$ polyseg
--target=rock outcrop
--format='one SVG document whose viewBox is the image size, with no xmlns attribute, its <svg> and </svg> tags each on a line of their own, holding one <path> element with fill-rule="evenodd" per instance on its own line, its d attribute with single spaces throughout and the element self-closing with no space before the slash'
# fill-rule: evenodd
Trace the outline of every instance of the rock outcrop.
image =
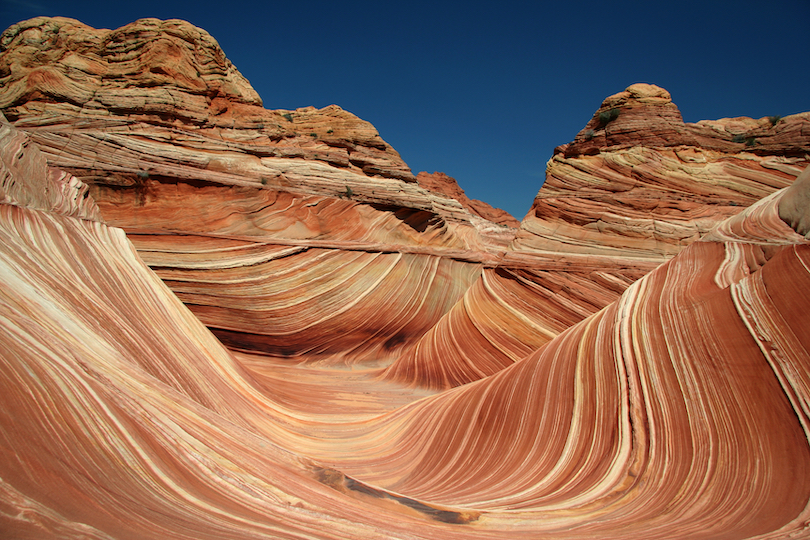
<svg viewBox="0 0 810 540">
<path fill-rule="evenodd" d="M 798 233 L 810 239 L 810 168 L 806 168 L 797 178 L 782 198 L 779 207 L 779 216 Z"/>
<path fill-rule="evenodd" d="M 516 228 L 521 223 L 507 212 L 498 208 L 494 208 L 485 202 L 468 198 L 455 179 L 441 172 L 428 173 L 420 171 L 416 178 L 420 186 L 428 190 L 445 196 L 458 201 L 473 215 L 477 215 L 489 221 L 509 227 Z"/>
<path fill-rule="evenodd" d="M 810 148 L 808 114 L 784 118 L 771 127 L 779 133 L 791 133 L 796 136 L 768 146 L 770 153 L 752 153 L 748 144 L 722 143 L 686 134 L 704 129 L 684 124 L 667 91 L 652 85 L 637 84 L 607 99 L 572 144 L 559 147 L 547 165 L 547 178 L 509 248 L 495 268 L 485 268 L 479 281 L 438 325 L 386 370 L 386 378 L 433 388 L 448 388 L 492 375 L 549 341 L 562 331 L 612 303 L 631 284 L 709 232 L 717 224 L 778 189 L 789 186 L 808 163 Z M 725 125 L 746 126 L 771 122 L 738 119 Z M 724 125 L 724 122 L 706 122 L 699 125 Z M 597 128 L 598 137 L 588 132 Z"/>
<path fill-rule="evenodd" d="M 667 91 L 655 85 L 640 83 L 629 86 L 625 91 L 606 98 L 588 123 L 578 134 L 573 142 L 556 148 L 555 154 L 563 154 L 567 157 L 598 154 L 605 151 L 640 146 L 661 148 L 698 147 L 704 150 L 732 154 L 745 152 L 763 156 L 774 155 L 789 157 L 805 157 L 810 141 L 810 113 L 803 113 L 782 118 L 778 116 L 766 117 L 758 120 L 744 117 L 701 121 L 695 124 L 684 123 L 680 112 Z"/>
<path fill-rule="evenodd" d="M 478 274 L 480 261 L 496 257 L 515 233 L 466 210 L 460 201 L 421 188 L 404 162 L 370 124 L 335 106 L 275 112 L 262 108 L 260 99 L 207 33 L 183 21 L 141 20 L 115 31 L 95 30 L 73 20 L 38 18 L 13 26 L 2 35 L 0 109 L 39 146 L 49 163 L 85 182 L 107 223 L 125 229 L 143 257 L 207 325 L 230 346 L 295 357 L 318 354 L 348 362 L 390 359 L 426 331 L 456 302 Z M 367 315 L 381 304 L 397 304 L 403 318 L 392 323 Z M 308 273 L 273 279 L 293 267 L 308 269 Z M 335 309 L 344 314 L 336 327 Z"/>
<path fill-rule="evenodd" d="M 0 270 L 4 286 L 0 295 L 0 432 L 0 534 L 5 538 L 231 538 L 375 537 L 382 529 L 395 536 L 407 535 L 410 527 L 424 527 L 424 519 L 377 504 L 370 521 L 356 518 L 370 507 L 335 490 L 318 476 L 312 463 L 278 445 L 288 412 L 268 398 L 255 380 L 140 259 L 122 231 L 92 218 L 92 205 L 80 196 L 55 204 L 42 204 L 50 191 L 84 193 L 84 186 L 71 176 L 45 174 L 46 164 L 27 139 L 4 123 L 0 127 L 0 172 L 4 187 L 14 182 L 15 196 L 0 203 Z"/>
<path fill-rule="evenodd" d="M 771 122 L 740 119 L 685 125 L 664 89 L 637 84 L 606 100 L 588 127 L 549 161 L 547 182 L 517 232 L 468 200 L 455 182 L 440 174 L 414 176 L 369 124 L 336 107 L 269 112 L 209 35 L 183 21 L 142 20 L 115 31 L 95 30 L 71 20 L 39 18 L 13 26 L 0 38 L 0 107 L 12 123 L 0 119 L 0 514 L 0 536 L 12 538 L 645 538 L 796 538 L 806 536 L 810 519 L 810 319 L 810 173 L 804 114 Z M 753 145 L 725 139 L 739 128 L 771 130 Z"/>
<path fill-rule="evenodd" d="M 773 121 L 742 119 L 684 124 L 679 111 L 666 91 L 653 85 L 635 84 L 623 92 L 607 98 L 588 124 L 570 144 L 559 147 L 547 167 L 547 178 L 517 236 L 514 248 L 524 250 L 600 253 L 613 256 L 664 261 L 710 230 L 715 224 L 778 189 L 788 186 L 807 165 L 807 155 L 810 148 L 810 115 L 804 113 Z M 737 135 L 752 135 L 760 142 L 732 141 Z"/>
</svg>

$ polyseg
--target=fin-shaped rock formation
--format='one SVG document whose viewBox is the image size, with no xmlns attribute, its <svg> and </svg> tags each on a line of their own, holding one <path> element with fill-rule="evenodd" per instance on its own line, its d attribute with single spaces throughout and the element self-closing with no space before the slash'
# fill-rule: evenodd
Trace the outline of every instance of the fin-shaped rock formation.
<svg viewBox="0 0 810 540">
<path fill-rule="evenodd" d="M 0 155 L 0 536 L 13 538 L 800 538 L 810 533 L 810 333 L 810 186 L 808 113 L 777 119 L 731 119 L 685 124 L 665 89 L 639 84 L 608 98 L 573 142 L 556 150 L 533 208 L 518 227 L 501 213 L 466 198 L 454 180 L 439 173 L 415 175 L 370 124 L 337 107 L 270 111 L 207 33 L 182 21 L 141 20 L 117 30 L 96 30 L 69 19 L 36 18 L 9 28 L 0 42 Z"/>
</svg>

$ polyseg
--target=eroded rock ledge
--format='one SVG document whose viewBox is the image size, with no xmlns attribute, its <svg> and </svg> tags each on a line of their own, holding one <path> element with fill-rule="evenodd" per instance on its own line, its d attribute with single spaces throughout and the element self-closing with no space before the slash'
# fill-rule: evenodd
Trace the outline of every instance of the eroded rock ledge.
<svg viewBox="0 0 810 540">
<path fill-rule="evenodd" d="M 810 519 L 810 418 L 805 404 L 810 400 L 810 243 L 778 217 L 790 218 L 794 191 L 776 191 L 734 216 L 631 285 L 604 308 L 539 345 L 514 340 L 542 333 L 536 319 L 515 312 L 522 301 L 527 312 L 543 308 L 538 279 L 485 272 L 453 310 L 471 313 L 471 333 L 457 333 L 454 324 L 435 324 L 419 352 L 436 380 L 453 381 L 468 359 L 481 376 L 497 350 L 519 357 L 478 381 L 444 392 L 419 391 L 376 378 L 374 372 L 307 365 L 228 350 L 142 261 L 122 230 L 100 222 L 79 180 L 49 169 L 35 145 L 9 125 L 0 125 L 0 345 L 0 531 L 10 538 L 252 539 L 257 538 L 495 538 L 622 539 L 803 537 Z M 377 270 L 363 271 L 334 251 L 325 255 L 361 279 L 338 278 L 352 290 L 331 306 L 330 319 L 339 322 Z M 400 326 L 408 302 L 385 303 L 399 294 L 377 297 L 373 313 L 405 334 L 422 330 Z M 267 275 L 267 281 L 292 284 L 298 271 L 324 273 L 316 257 Z M 425 305 L 433 302 L 428 278 L 401 287 Z M 249 280 L 241 284 L 245 303 L 258 291 Z M 309 286 L 289 295 L 323 290 L 321 281 L 305 280 Z M 562 291 L 552 298 L 570 309 L 572 296 Z M 406 265 L 398 275 L 428 276 Z M 568 283 L 564 269 L 545 273 Z M 806 175 L 794 187 L 806 196 Z M 415 257 L 416 264 L 431 265 L 429 257 Z M 435 266 L 435 277 L 454 270 Z"/>
<path fill-rule="evenodd" d="M 554 152 L 569 157 L 597 154 L 601 152 L 636 146 L 644 146 L 660 148 L 686 146 L 699 147 L 705 150 L 726 153 L 739 153 L 743 151 L 763 156 L 774 155 L 789 157 L 804 157 L 810 144 L 810 112 L 783 117 L 774 116 L 757 119 L 743 117 L 714 120 L 704 120 L 693 124 L 685 123 L 669 92 L 655 85 L 639 83 L 630 86 L 624 91 L 606 98 L 585 127 L 580 131 L 572 142 L 558 147 Z"/>
<path fill-rule="evenodd" d="M 125 230 L 141 256 L 204 323 L 232 348 L 309 361 L 390 364 L 385 377 L 417 387 L 444 388 L 466 384 L 500 371 L 615 300 L 632 283 L 709 231 L 717 223 L 791 182 L 807 164 L 789 145 L 770 144 L 771 154 L 750 153 L 747 144 L 733 143 L 727 152 L 700 146 L 705 139 L 674 137 L 686 129 L 667 91 L 651 85 L 635 85 L 607 100 L 567 151 L 559 151 L 549 163 L 546 182 L 517 232 L 509 218 L 467 197 L 453 179 L 441 174 L 420 174 L 419 183 L 398 155 L 369 124 L 336 106 L 269 111 L 209 34 L 182 21 L 140 20 L 115 31 L 92 29 L 74 20 L 39 18 L 12 26 L 0 39 L 0 103 L 8 117 L 38 145 L 51 166 L 61 168 L 87 184 L 104 220 Z M 373 316 L 382 304 L 397 314 L 393 321 Z M 800 126 L 802 114 L 775 124 Z M 574 152 L 582 141 L 599 151 Z M 738 119 L 728 125 L 747 125 L 754 121 Z"/>
<path fill-rule="evenodd" d="M 558 147 L 547 166 L 545 183 L 535 199 L 533 207 L 523 221 L 513 246 L 515 250 L 599 253 L 609 256 L 662 262 L 705 234 L 716 224 L 778 189 L 787 187 L 807 165 L 810 151 L 810 114 L 804 113 L 774 120 L 740 118 L 684 124 L 679 111 L 666 90 L 650 84 L 634 84 L 621 93 L 608 97 L 572 143 Z M 735 140 L 741 134 L 754 137 L 757 141 Z"/>
<path fill-rule="evenodd" d="M 667 145 L 679 115 L 663 89 L 638 85 L 607 101 L 606 127 L 633 120 L 635 127 L 597 152 L 558 152 L 549 163 L 548 180 L 509 247 L 514 230 L 483 218 L 449 178 L 433 175 L 421 187 L 400 173 L 404 164 L 367 124 L 338 109 L 268 112 L 207 34 L 180 21 L 142 20 L 110 33 L 63 19 L 36 19 L 11 28 L 2 39 L 0 98 L 15 127 L 0 119 L 0 536 L 12 538 L 282 539 L 405 538 L 713 539 L 805 537 L 810 523 L 810 241 L 806 238 L 809 201 L 807 159 L 774 141 L 771 154 L 703 147 L 700 140 Z M 319 126 L 338 135 L 341 144 L 325 144 Z"/>
<path fill-rule="evenodd" d="M 184 21 L 143 19 L 114 31 L 93 29 L 75 20 L 60 18 L 37 18 L 12 26 L 0 37 L 0 107 L 11 121 L 31 131 L 35 139 L 37 128 L 47 127 L 52 136 L 38 141 L 54 163 L 98 181 L 97 170 L 114 166 L 121 184 L 133 183 L 138 173 L 161 174 L 171 156 L 150 156 L 145 146 L 183 146 L 195 156 L 175 156 L 178 162 L 192 166 L 199 177 L 229 169 L 248 177 L 241 179 L 283 187 L 283 170 L 273 166 L 263 170 L 261 158 L 306 159 L 330 165 L 348 172 L 415 183 L 414 176 L 398 155 L 370 124 L 333 105 L 320 110 L 310 107 L 292 111 L 263 109 L 261 99 L 208 33 Z M 70 136 L 65 131 L 97 138 L 98 156 L 71 156 Z M 139 146 L 131 162 L 122 159 L 105 167 L 104 150 L 120 148 L 124 152 L 133 145 Z M 119 139 L 132 140 L 131 126 L 137 126 L 143 142 L 125 143 Z M 221 153 L 220 160 L 205 159 L 205 155 Z M 363 189 L 351 183 L 359 197 Z"/>
</svg>

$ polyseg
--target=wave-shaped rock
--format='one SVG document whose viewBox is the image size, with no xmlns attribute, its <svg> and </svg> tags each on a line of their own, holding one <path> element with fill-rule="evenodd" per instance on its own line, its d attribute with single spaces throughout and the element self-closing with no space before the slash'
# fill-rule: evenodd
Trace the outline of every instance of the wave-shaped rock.
<svg viewBox="0 0 810 540">
<path fill-rule="evenodd" d="M 94 200 L 90 198 L 87 186 L 70 175 L 54 169 L 49 169 L 38 148 L 32 145 L 27 137 L 13 129 L 0 114 L 0 138 L 3 142 L 0 157 L 3 163 L 2 177 L 0 177 L 0 203 L 22 206 L 88 220 L 101 221 L 101 217 Z"/>
<path fill-rule="evenodd" d="M 755 125 L 770 129 L 772 144 L 757 146 L 761 153 L 752 153 L 750 145 L 728 142 L 715 132 L 718 143 L 697 135 L 704 127 L 684 124 L 668 92 L 653 85 L 637 84 L 607 99 L 572 144 L 561 146 L 547 165 L 547 178 L 506 253 L 493 269 L 485 269 L 480 282 L 468 291 L 464 299 L 436 327 L 386 371 L 387 378 L 434 388 L 447 388 L 489 376 L 519 359 L 514 352 L 532 350 L 617 299 L 625 288 L 710 231 L 714 226 L 765 196 L 790 185 L 806 165 L 810 142 L 806 137 L 807 114 L 794 115 L 777 121 L 742 119 L 711 124 L 733 128 Z"/>
<path fill-rule="evenodd" d="M 802 115 L 770 123 L 775 135 L 759 149 L 701 131 L 760 124 L 740 119 L 684 127 L 665 90 L 644 85 L 607 99 L 588 128 L 550 160 L 546 183 L 518 232 L 473 214 L 465 201 L 437 186 L 420 187 L 372 127 L 338 108 L 268 111 L 207 34 L 181 21 L 142 20 L 115 31 L 96 31 L 73 20 L 40 18 L 13 26 L 0 39 L 0 106 L 15 126 L 0 121 L 0 534 L 12 538 L 801 538 L 810 523 L 810 343 L 807 332 L 810 297 L 810 169 L 800 153 Z M 332 128 L 340 144 L 320 144 L 318 126 Z M 354 162 L 322 150 L 327 146 L 367 156 Z M 118 91 L 127 107 L 112 105 Z"/>
<path fill-rule="evenodd" d="M 316 351 L 349 361 L 385 361 L 425 332 L 457 301 L 477 274 L 479 261 L 504 248 L 515 232 L 466 210 L 463 204 L 443 193 L 422 188 L 394 149 L 382 140 L 372 125 L 335 106 L 284 111 L 265 110 L 255 92 L 207 33 L 183 21 L 141 20 L 114 31 L 96 30 L 70 19 L 36 18 L 9 28 L 0 41 L 0 109 L 40 147 L 49 163 L 86 183 L 106 223 L 125 229 L 145 259 L 206 324 L 230 344 L 268 353 L 298 356 Z M 368 316 L 380 305 L 390 305 L 401 317 L 391 322 Z M 309 271 L 289 280 L 274 280 L 280 273 L 305 266 Z M 289 301 L 310 280 L 310 294 Z M 338 311 L 344 323 L 334 325 Z"/>
<path fill-rule="evenodd" d="M 810 485 L 805 482 L 808 455 L 806 399 L 810 380 L 810 343 L 805 329 L 810 245 L 778 218 L 779 197 L 768 198 L 629 287 L 617 302 L 570 329 L 527 358 L 489 378 L 416 403 L 383 420 L 379 431 L 396 424 L 390 446 L 374 448 L 383 467 L 376 469 L 366 461 L 365 481 L 430 500 L 492 510 L 492 520 L 531 515 L 544 524 L 532 523 L 538 534 L 607 537 L 631 538 L 716 537 L 743 538 L 776 531 L 773 538 L 804 533 Z M 429 420 L 430 429 L 417 428 Z M 369 438 L 382 440 L 375 430 Z M 775 480 L 784 474 L 791 482 Z"/>
<path fill-rule="evenodd" d="M 352 383 L 323 371 L 324 381 L 303 371 L 291 386 L 267 384 L 290 370 L 230 354 L 139 259 L 121 230 L 94 221 L 8 202 L 1 205 L 2 335 L 3 514 L 0 526 L 7 536 L 180 538 L 249 537 L 474 537 L 545 535 L 561 538 L 786 537 L 804 534 L 808 515 L 810 452 L 807 440 L 810 345 L 805 330 L 810 281 L 810 245 L 779 218 L 779 204 L 796 196 L 782 191 L 750 208 L 633 285 L 615 302 L 492 377 L 407 404 L 420 396 L 360 375 Z M 360 414 L 330 411 L 326 404 L 337 398 L 352 404 L 351 391 L 373 402 Z M 385 414 L 371 414 L 374 399 L 389 400 L 395 391 L 406 398 L 403 405 Z M 322 402 L 315 412 L 304 405 Z M 20 143 L 16 134 L 2 142 Z M 35 193 L 43 181 L 30 183 Z"/>
</svg>

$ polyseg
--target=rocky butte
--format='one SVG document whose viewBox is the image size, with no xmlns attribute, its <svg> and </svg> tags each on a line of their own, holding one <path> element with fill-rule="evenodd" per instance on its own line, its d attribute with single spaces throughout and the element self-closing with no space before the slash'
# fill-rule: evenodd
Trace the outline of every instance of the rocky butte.
<svg viewBox="0 0 810 540">
<path fill-rule="evenodd" d="M 665 89 L 638 83 L 607 99 L 573 141 L 556 149 L 532 209 L 521 222 L 466 196 L 454 180 L 440 173 L 415 175 L 372 126 L 338 107 L 270 111 L 208 33 L 180 20 L 142 19 L 117 30 L 97 30 L 67 18 L 37 18 L 12 26 L 0 37 L 0 388 L 0 536 L 7 538 L 565 538 L 800 538 L 810 536 L 810 168 L 810 112 L 779 119 L 734 118 L 686 124 Z"/>
</svg>

